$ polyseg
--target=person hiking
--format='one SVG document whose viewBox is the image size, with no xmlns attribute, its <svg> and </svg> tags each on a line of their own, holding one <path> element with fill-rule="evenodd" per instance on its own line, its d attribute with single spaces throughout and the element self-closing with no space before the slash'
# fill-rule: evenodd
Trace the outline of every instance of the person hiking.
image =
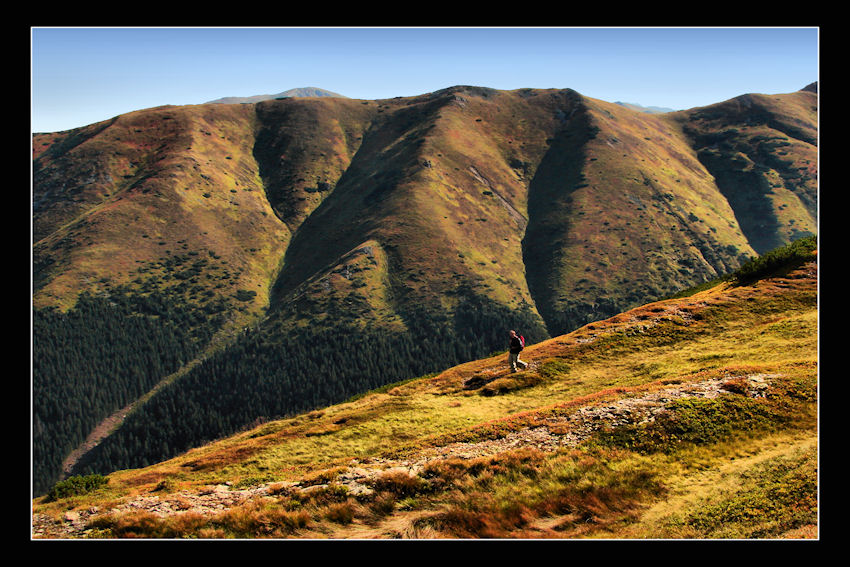
<svg viewBox="0 0 850 567">
<path fill-rule="evenodd" d="M 519 359 L 519 355 L 524 347 L 524 338 L 518 335 L 514 329 L 509 331 L 510 338 L 509 359 L 512 373 L 517 372 L 517 364 L 524 369 L 528 367 L 527 363 Z"/>
</svg>

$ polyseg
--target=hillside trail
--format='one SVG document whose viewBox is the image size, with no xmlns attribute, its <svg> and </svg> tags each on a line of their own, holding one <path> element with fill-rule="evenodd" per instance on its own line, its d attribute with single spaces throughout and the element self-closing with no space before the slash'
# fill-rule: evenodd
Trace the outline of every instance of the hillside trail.
<svg viewBox="0 0 850 567">
<path fill-rule="evenodd" d="M 354 500 L 374 494 L 373 485 L 385 475 L 419 476 L 434 462 L 453 459 L 465 460 L 492 457 L 508 451 L 531 449 L 549 453 L 578 445 L 603 427 L 647 423 L 654 420 L 670 402 L 684 398 L 714 398 L 726 392 L 725 385 L 731 380 L 746 384 L 745 395 L 763 398 L 776 374 L 752 374 L 741 376 L 728 375 L 718 378 L 672 384 L 662 388 L 611 401 L 584 405 L 567 415 L 549 417 L 535 425 L 511 432 L 503 437 L 472 442 L 456 442 L 424 449 L 406 458 L 399 459 L 376 457 L 350 461 L 346 470 L 338 474 L 331 484 L 345 489 Z M 306 494 L 328 488 L 330 484 L 310 484 L 302 481 L 263 484 L 243 489 L 234 489 L 229 483 L 160 495 L 149 493 L 134 497 L 109 509 L 72 510 L 57 520 L 41 513 L 33 516 L 33 538 L 86 538 L 88 523 L 97 516 L 133 512 L 147 512 L 162 517 L 188 513 L 212 516 L 259 499 L 272 499 L 283 490 Z M 299 538 L 365 539 L 378 538 L 425 538 L 434 536 L 417 529 L 417 521 L 424 516 L 435 514 L 435 510 L 410 512 L 397 510 L 377 523 L 354 522 L 347 525 L 334 525 L 333 534 L 306 531 L 298 534 Z"/>
<path fill-rule="evenodd" d="M 589 401 L 578 407 L 572 407 L 569 414 L 537 418 L 533 425 L 515 430 L 501 437 L 471 442 L 456 442 L 424 448 L 403 458 L 375 457 L 349 461 L 330 484 L 316 484 L 306 480 L 268 483 L 237 490 L 232 482 L 166 493 L 152 491 L 112 503 L 108 506 L 69 510 L 57 518 L 43 514 L 32 514 L 32 538 L 83 538 L 92 535 L 87 523 L 99 516 L 137 511 L 165 517 L 191 513 L 214 517 L 236 507 L 264 500 L 273 501 L 283 492 L 309 493 L 332 486 L 343 487 L 354 500 L 374 494 L 373 486 L 386 474 L 420 476 L 430 464 L 443 460 L 488 458 L 510 451 L 532 449 L 548 453 L 576 446 L 604 427 L 648 423 L 667 410 L 668 403 L 684 398 L 714 398 L 731 390 L 749 397 L 764 397 L 778 374 L 738 374 L 730 371 L 721 376 L 678 382 L 661 382 L 650 387 L 618 392 L 618 399 Z M 412 537 L 425 538 L 437 536 L 422 531 L 420 519 L 439 510 L 413 511 L 395 509 L 390 515 L 375 523 L 365 523 L 357 518 L 352 524 L 316 527 L 296 533 L 294 537 L 305 538 L 359 539 Z M 662 313 L 688 319 L 691 315 L 678 304 L 652 308 L 649 313 L 635 313 L 638 330 L 655 325 Z M 463 389 L 480 389 L 503 374 L 503 369 L 489 368 L 479 369 L 472 376 L 465 374 Z M 778 280 L 776 286 L 787 287 L 799 278 L 800 285 L 808 285 L 817 278 L 816 265 L 809 264 L 789 279 Z M 575 343 L 591 342 L 597 338 L 597 329 L 592 333 L 574 337 Z M 538 527 L 545 536 L 547 528 L 545 522 Z M 694 298 L 690 305 L 702 304 L 703 300 Z M 480 383 L 470 384 L 472 378 L 481 379 Z M 527 360 L 534 367 L 536 356 Z M 705 484 L 710 485 L 712 480 L 706 476 Z M 726 301 L 722 296 L 715 301 Z"/>
</svg>

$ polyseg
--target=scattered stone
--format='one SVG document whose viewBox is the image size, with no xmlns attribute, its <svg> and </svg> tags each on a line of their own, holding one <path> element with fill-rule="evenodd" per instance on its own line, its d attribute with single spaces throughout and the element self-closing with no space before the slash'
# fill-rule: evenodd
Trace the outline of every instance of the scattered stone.
<svg viewBox="0 0 850 567">
<path fill-rule="evenodd" d="M 414 476 L 419 474 L 433 461 L 451 458 L 470 459 L 484 457 L 523 447 L 532 447 L 548 452 L 580 444 L 601 428 L 613 425 L 642 424 L 652 422 L 672 401 L 689 397 L 713 398 L 727 393 L 722 386 L 732 380 L 746 383 L 746 395 L 757 397 L 765 395 L 775 374 L 730 376 L 694 383 L 678 383 L 657 391 L 596 406 L 582 407 L 568 415 L 551 417 L 543 424 L 508 433 L 504 437 L 476 442 L 459 442 L 426 450 L 413 459 L 395 460 L 378 457 L 351 459 L 348 469 L 337 475 L 333 485 L 344 487 L 354 498 L 374 494 L 369 484 L 381 475 L 401 472 Z M 95 506 L 85 510 L 68 510 L 57 520 L 43 514 L 34 514 L 32 521 L 32 538 L 66 539 L 86 536 L 86 526 L 92 517 L 103 514 L 120 513 L 130 510 L 143 510 L 162 517 L 190 512 L 198 514 L 213 515 L 256 498 L 268 498 L 272 494 L 296 491 L 307 494 L 329 488 L 329 484 L 301 486 L 299 482 L 280 481 L 240 490 L 233 489 L 233 481 L 228 481 L 195 491 L 185 490 L 161 496 L 153 495 L 138 496 L 112 509 L 102 510 Z"/>
</svg>

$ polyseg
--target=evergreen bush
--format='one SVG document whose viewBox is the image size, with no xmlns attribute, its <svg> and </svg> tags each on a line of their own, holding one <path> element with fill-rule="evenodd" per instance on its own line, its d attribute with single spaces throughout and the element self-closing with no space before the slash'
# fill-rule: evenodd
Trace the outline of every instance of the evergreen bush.
<svg viewBox="0 0 850 567">
<path fill-rule="evenodd" d="M 93 491 L 108 483 L 108 479 L 98 474 L 92 474 L 84 476 L 72 476 L 65 480 L 57 482 L 50 490 L 47 495 L 48 500 L 56 500 L 70 496 L 80 495 L 88 493 Z"/>
<path fill-rule="evenodd" d="M 812 254 L 817 248 L 817 235 L 811 235 L 799 239 L 787 245 L 752 259 L 748 261 L 732 274 L 732 279 L 742 285 L 748 284 L 782 269 L 790 269 L 812 259 Z"/>
</svg>

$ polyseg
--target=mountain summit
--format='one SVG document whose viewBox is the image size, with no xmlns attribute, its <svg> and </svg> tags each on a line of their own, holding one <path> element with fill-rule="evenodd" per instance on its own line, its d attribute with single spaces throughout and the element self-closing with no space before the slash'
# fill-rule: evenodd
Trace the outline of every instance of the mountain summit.
<svg viewBox="0 0 850 567">
<path fill-rule="evenodd" d="M 298 88 L 290 89 L 274 95 L 259 95 L 244 97 L 226 97 L 210 101 L 206 104 L 234 104 L 255 103 L 268 100 L 273 100 L 282 98 L 303 97 L 326 97 L 347 98 L 342 95 L 322 89 L 314 87 L 307 87 L 303 88 Z"/>
</svg>

